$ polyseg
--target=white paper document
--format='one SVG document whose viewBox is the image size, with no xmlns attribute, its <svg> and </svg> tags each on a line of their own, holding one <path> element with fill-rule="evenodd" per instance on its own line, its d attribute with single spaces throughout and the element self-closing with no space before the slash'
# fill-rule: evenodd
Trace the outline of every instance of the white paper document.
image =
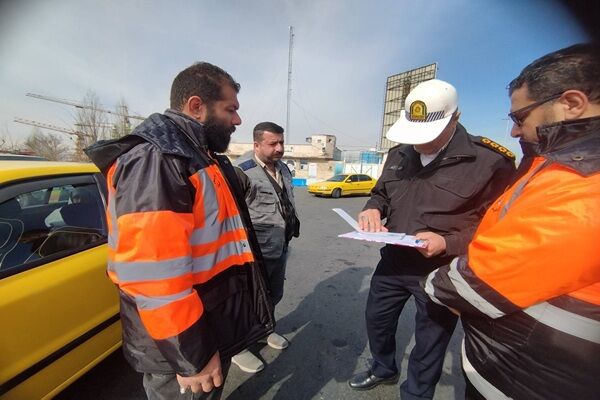
<svg viewBox="0 0 600 400">
<path fill-rule="evenodd" d="M 384 243 L 406 246 L 413 247 L 426 247 L 426 243 L 424 241 L 416 239 L 416 237 L 412 235 L 407 235 L 403 233 L 383 232 L 367 232 L 360 230 L 358 222 L 354 219 L 346 212 L 339 208 L 331 209 L 345 220 L 355 231 L 338 235 L 338 237 Z"/>
</svg>

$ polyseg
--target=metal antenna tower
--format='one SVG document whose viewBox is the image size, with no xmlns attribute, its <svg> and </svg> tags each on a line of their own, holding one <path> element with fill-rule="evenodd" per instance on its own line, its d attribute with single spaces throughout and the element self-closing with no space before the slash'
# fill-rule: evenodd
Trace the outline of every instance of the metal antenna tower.
<svg viewBox="0 0 600 400">
<path fill-rule="evenodd" d="M 293 43 L 293 39 L 294 35 L 293 30 L 293 26 L 289 26 L 289 47 L 288 70 L 287 98 L 287 106 L 286 127 L 285 132 L 286 130 L 286 143 L 290 143 L 290 111 L 291 99 L 292 85 L 291 87 L 292 79 L 292 63 Z"/>
</svg>

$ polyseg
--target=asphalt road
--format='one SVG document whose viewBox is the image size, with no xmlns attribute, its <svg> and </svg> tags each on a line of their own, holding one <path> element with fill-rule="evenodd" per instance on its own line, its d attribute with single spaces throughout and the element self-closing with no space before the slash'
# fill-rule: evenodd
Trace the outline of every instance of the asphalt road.
<svg viewBox="0 0 600 400">
<path fill-rule="evenodd" d="M 399 385 L 381 386 L 367 392 L 358 392 L 348 388 L 347 381 L 353 374 L 368 368 L 370 358 L 364 318 L 364 313 L 370 278 L 379 258 L 379 244 L 337 238 L 338 234 L 349 232 L 351 228 L 330 209 L 340 207 L 355 217 L 366 201 L 366 197 L 357 197 L 334 199 L 313 197 L 303 188 L 296 188 L 296 194 L 301 223 L 301 236 L 292 241 L 284 297 L 276 310 L 278 322 L 276 330 L 291 340 L 291 346 L 283 351 L 274 350 L 264 344 L 258 344 L 251 349 L 268 364 L 259 374 L 246 374 L 233 364 L 225 385 L 223 399 L 234 400 L 272 399 L 283 400 L 298 400 L 321 399 L 328 400 L 399 399 Z M 118 351 L 96 367 L 58 396 L 58 400 L 103 399 L 145 399 L 140 376 L 131 369 Z M 463 398 L 464 385 L 460 365 L 460 340 L 463 332 L 459 327 L 455 333 L 446 356 L 443 373 L 434 398 L 440 400 Z M 400 318 L 397 336 L 397 357 L 399 364 L 401 358 L 401 381 L 405 379 L 408 355 L 414 343 L 414 305 L 411 299 Z"/>
</svg>

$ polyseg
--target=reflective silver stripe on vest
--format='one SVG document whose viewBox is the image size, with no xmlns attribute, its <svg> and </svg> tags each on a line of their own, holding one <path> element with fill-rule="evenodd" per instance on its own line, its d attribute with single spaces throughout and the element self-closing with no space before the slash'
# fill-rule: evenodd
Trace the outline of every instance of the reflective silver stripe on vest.
<svg viewBox="0 0 600 400">
<path fill-rule="evenodd" d="M 425 291 L 429 296 L 432 301 L 442 306 L 446 306 L 441 301 L 436 298 L 434 292 L 434 288 L 432 284 L 432 281 L 437 273 L 438 273 L 438 270 L 434 270 L 436 271 L 430 273 L 427 278 L 425 286 Z"/>
<path fill-rule="evenodd" d="M 238 216 L 234 216 L 224 220 L 222 223 L 217 223 L 213 225 L 209 225 L 193 230 L 190 240 L 190 245 L 195 246 L 193 245 L 209 244 L 219 239 L 223 233 L 233 231 L 244 228 L 241 218 Z"/>
<path fill-rule="evenodd" d="M 595 343 L 600 344 L 600 322 L 588 318 L 565 310 L 546 302 L 543 302 L 522 310 L 527 314 L 543 324 L 561 332 Z"/>
<path fill-rule="evenodd" d="M 108 196 L 108 210 L 110 214 L 111 218 L 111 224 L 112 228 L 109 233 L 108 238 L 108 245 L 111 249 L 115 250 L 117 247 L 117 240 L 119 232 L 116 215 L 116 208 L 113 194 Z"/>
<path fill-rule="evenodd" d="M 175 278 L 186 273 L 190 273 L 192 268 L 192 260 L 191 256 L 184 256 L 184 257 L 158 261 L 113 262 L 109 263 L 111 270 L 115 271 L 121 283 L 126 282 L 146 281 L 167 279 L 171 278 Z"/>
<path fill-rule="evenodd" d="M 108 233 L 108 247 L 114 251 L 118 248 L 118 244 L 119 230 L 116 213 L 115 196 L 116 194 L 114 190 L 108 187 L 109 194 L 108 195 L 108 202 L 107 206 L 110 214 L 111 224 L 111 228 Z M 115 272 L 115 271 L 111 262 L 109 262 L 107 266 L 107 270 L 111 272 Z"/>
<path fill-rule="evenodd" d="M 550 164 L 550 160 L 546 159 L 545 161 L 540 163 L 529 175 L 526 179 L 523 180 L 515 190 L 507 203 L 503 207 L 499 215 L 498 220 L 502 219 L 506 214 L 514 201 L 520 196 L 524 188 L 537 173 L 544 167 Z"/>
<path fill-rule="evenodd" d="M 193 273 L 196 273 L 210 270 L 215 265 L 234 255 L 240 255 L 244 253 L 251 253 L 249 244 L 247 240 L 243 240 L 239 241 L 229 242 L 219 247 L 217 252 L 198 257 L 192 258 L 193 268 L 192 266 Z"/>
<path fill-rule="evenodd" d="M 498 318 L 503 316 L 506 314 L 499 310 L 476 292 L 463 278 L 458 271 L 457 267 L 459 259 L 458 257 L 451 262 L 448 275 L 455 288 L 457 293 L 464 299 L 480 311 L 492 318 Z"/>
<path fill-rule="evenodd" d="M 469 381 L 477 390 L 477 391 L 487 399 L 494 400 L 508 400 L 512 398 L 507 396 L 498 389 L 477 372 L 468 359 L 465 349 L 465 340 L 463 339 L 461 348 L 463 369 Z"/>
<path fill-rule="evenodd" d="M 192 289 L 191 288 L 176 294 L 165 296 L 156 296 L 150 297 L 139 295 L 135 296 L 136 305 L 139 309 L 146 310 L 150 310 L 162 307 L 185 297 L 192 293 Z"/>
<path fill-rule="evenodd" d="M 205 226 L 210 226 L 218 223 L 219 206 L 218 199 L 214 185 L 208 174 L 204 169 L 200 169 L 197 173 L 202 186 L 203 202 L 204 212 Z"/>
</svg>

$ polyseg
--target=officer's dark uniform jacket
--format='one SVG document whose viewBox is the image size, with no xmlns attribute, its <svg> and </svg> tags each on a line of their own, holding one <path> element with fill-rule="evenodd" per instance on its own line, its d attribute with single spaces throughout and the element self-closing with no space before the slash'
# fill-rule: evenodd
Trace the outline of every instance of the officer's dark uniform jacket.
<svg viewBox="0 0 600 400">
<path fill-rule="evenodd" d="M 385 225 L 390 232 L 413 234 L 423 231 L 431 231 L 445 237 L 446 252 L 427 259 L 413 248 L 386 244 L 381 253 L 383 261 L 395 266 L 398 272 L 411 275 L 426 275 L 434 269 L 450 262 L 454 256 L 464 254 L 475 230 L 486 209 L 507 186 L 514 173 L 514 155 L 488 139 L 469 135 L 462 125 L 458 123 L 454 136 L 444 150 L 429 164 L 423 167 L 419 155 L 412 145 L 400 145 L 390 149 L 381 175 L 364 209 L 378 209 L 386 220 Z"/>
<path fill-rule="evenodd" d="M 248 152 L 235 161 L 239 168 L 238 176 L 246 195 L 246 201 L 256 234 L 263 256 L 269 259 L 275 259 L 282 256 L 292 236 L 297 237 L 299 233 L 298 218 L 296 214 L 291 172 L 282 161 L 277 162 L 282 177 L 284 193 L 282 195 L 287 197 L 289 204 L 285 205 L 275 189 L 274 184 L 268 176 L 266 171 L 254 160 L 254 152 Z"/>
<path fill-rule="evenodd" d="M 540 141 L 535 155 L 528 157 L 519 178 L 489 209 L 482 221 L 468 250 L 468 256 L 463 256 L 430 274 L 426 281 L 425 291 L 435 302 L 459 310 L 465 334 L 463 346 L 463 366 L 466 376 L 479 392 L 489 399 L 561 400 L 566 399 L 600 399 L 600 253 L 598 245 L 600 228 L 600 116 L 549 125 L 538 130 Z"/>
<path fill-rule="evenodd" d="M 274 320 L 265 285 L 260 250 L 251 229 L 251 224 L 235 172 L 226 157 L 212 154 L 208 151 L 201 124 L 180 113 L 169 110 L 163 114 L 153 114 L 127 136 L 119 140 L 99 142 L 85 151 L 106 176 L 108 189 L 109 252 L 108 275 L 119 287 L 124 352 L 127 359 L 137 371 L 147 373 L 176 373 L 186 377 L 198 374 L 218 349 L 222 359 L 226 359 L 272 331 Z"/>
</svg>

